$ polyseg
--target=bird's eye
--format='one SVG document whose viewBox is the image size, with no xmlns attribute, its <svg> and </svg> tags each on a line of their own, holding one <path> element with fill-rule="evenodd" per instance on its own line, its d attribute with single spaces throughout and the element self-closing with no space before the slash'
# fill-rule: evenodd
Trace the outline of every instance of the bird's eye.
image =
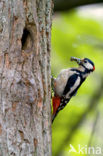
<svg viewBox="0 0 103 156">
<path fill-rule="evenodd" d="M 84 59 L 84 63 L 87 63 L 86 59 L 85 61 Z"/>
</svg>

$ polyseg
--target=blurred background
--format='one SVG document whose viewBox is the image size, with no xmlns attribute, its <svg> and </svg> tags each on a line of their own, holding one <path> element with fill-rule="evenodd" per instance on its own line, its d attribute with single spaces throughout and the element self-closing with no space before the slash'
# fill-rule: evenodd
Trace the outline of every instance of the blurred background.
<svg viewBox="0 0 103 156">
<path fill-rule="evenodd" d="M 54 11 L 52 29 L 52 51 L 51 55 L 52 59 L 51 60 L 52 74 L 55 78 L 59 73 L 62 68 L 77 67 L 77 64 L 74 62 L 70 62 L 70 57 L 72 56 L 80 58 L 90 58 L 95 64 L 95 70 L 86 80 L 79 90 L 78 89 L 77 95 L 72 98 L 68 104 L 57 116 L 52 126 L 52 144 L 53 156 L 75 156 L 79 155 L 86 156 L 98 155 L 103 156 L 103 4 L 88 5 L 80 4 L 80 8 L 78 4 L 74 0 L 72 5 L 69 0 L 66 0 L 64 5 L 59 5 L 60 1 L 54 0 L 55 2 L 54 7 Z M 68 1 L 68 4 L 65 3 Z M 81 149 L 82 151 L 78 150 Z"/>
</svg>

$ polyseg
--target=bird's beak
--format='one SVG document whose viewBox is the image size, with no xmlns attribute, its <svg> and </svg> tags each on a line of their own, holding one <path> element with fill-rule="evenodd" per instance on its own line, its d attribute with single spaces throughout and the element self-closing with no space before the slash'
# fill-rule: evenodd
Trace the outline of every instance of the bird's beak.
<svg viewBox="0 0 103 156">
<path fill-rule="evenodd" d="M 83 59 L 80 59 L 75 57 L 71 57 L 71 61 L 75 61 L 80 65 L 83 61 Z"/>
<path fill-rule="evenodd" d="M 80 61 L 79 65 L 82 65 L 84 63 L 84 59 L 80 59 Z"/>
</svg>

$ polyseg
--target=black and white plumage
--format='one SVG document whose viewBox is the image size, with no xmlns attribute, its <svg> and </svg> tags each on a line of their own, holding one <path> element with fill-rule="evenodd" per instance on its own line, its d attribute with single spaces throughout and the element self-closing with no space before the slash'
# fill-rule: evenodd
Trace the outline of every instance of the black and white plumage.
<svg viewBox="0 0 103 156">
<path fill-rule="evenodd" d="M 81 85 L 90 73 L 94 71 L 95 69 L 94 63 L 89 59 L 88 58 L 80 59 L 73 57 L 72 56 L 71 61 L 76 61 L 80 67 L 76 68 L 63 69 L 57 77 L 56 79 L 53 79 L 53 84 L 54 96 L 52 100 L 53 102 L 53 113 L 52 122 L 60 110 L 62 110 L 66 105 L 72 97 L 73 96 L 75 95 Z"/>
</svg>

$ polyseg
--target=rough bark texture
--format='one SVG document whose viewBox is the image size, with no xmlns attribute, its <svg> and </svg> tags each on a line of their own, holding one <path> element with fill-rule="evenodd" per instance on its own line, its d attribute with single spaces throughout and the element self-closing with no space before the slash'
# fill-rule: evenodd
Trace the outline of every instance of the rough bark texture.
<svg viewBox="0 0 103 156">
<path fill-rule="evenodd" d="M 51 24 L 52 4 L 52 0 L 0 0 L 0 156 L 51 156 L 51 118 L 50 95 L 50 50 Z"/>
</svg>

